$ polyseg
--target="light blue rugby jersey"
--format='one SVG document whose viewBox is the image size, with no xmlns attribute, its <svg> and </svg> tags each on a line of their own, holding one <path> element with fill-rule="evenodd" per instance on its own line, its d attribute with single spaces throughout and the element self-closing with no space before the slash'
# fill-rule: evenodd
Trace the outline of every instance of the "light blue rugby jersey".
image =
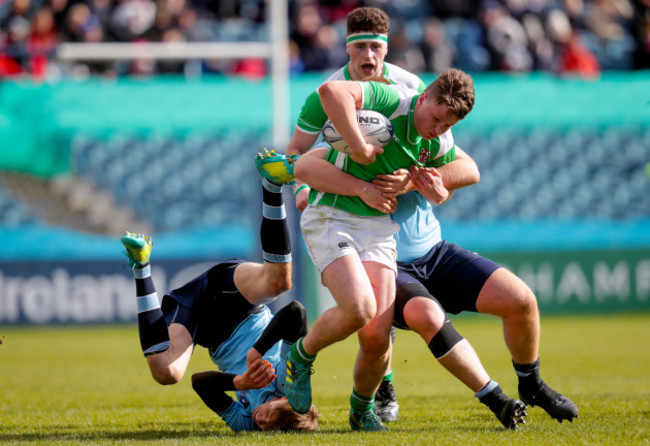
<svg viewBox="0 0 650 446">
<path fill-rule="evenodd" d="M 432 204 L 416 191 L 412 191 L 398 197 L 398 203 L 396 211 L 390 217 L 401 227 L 394 237 L 397 243 L 397 262 L 411 262 L 423 256 L 436 244 L 441 240 L 441 231 L 440 224 L 434 213 Z"/>
<path fill-rule="evenodd" d="M 248 352 L 268 325 L 273 316 L 268 307 L 264 306 L 263 310 L 246 318 L 235 330 L 228 340 L 221 344 L 218 348 L 211 352 L 211 359 L 218 367 L 220 371 L 241 375 L 248 369 L 246 358 Z M 252 412 L 258 406 L 275 397 L 284 397 L 284 386 L 279 384 L 277 378 L 268 386 L 262 389 L 256 389 L 244 391 L 236 391 L 237 401 L 228 409 L 219 415 L 233 431 L 248 431 L 253 430 Z M 285 361 L 282 360 L 283 342 L 279 340 L 263 357 L 273 365 L 278 376 L 284 378 L 284 373 L 280 373 L 285 367 Z"/>
<path fill-rule="evenodd" d="M 406 194 L 397 197 L 398 204 L 396 210 L 390 217 L 401 227 L 394 237 L 397 243 L 397 261 L 409 263 L 427 254 L 433 246 L 442 240 L 440 223 L 436 216 L 432 205 L 429 201 L 416 191 L 412 191 Z M 448 147 L 455 146 L 451 129 L 440 136 L 441 146 Z"/>
</svg>

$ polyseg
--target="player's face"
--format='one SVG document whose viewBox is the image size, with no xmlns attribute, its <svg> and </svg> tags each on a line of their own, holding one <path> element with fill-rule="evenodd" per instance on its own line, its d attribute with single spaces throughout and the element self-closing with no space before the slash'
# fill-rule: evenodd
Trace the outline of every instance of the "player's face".
<svg viewBox="0 0 650 446">
<path fill-rule="evenodd" d="M 350 44 L 345 48 L 350 57 L 349 71 L 353 80 L 361 80 L 369 76 L 383 76 L 384 72 L 383 63 L 387 53 L 387 45 L 380 42 L 373 42 L 361 41 Z"/>
<path fill-rule="evenodd" d="M 440 104 L 431 98 L 426 97 L 426 93 L 422 93 L 418 99 L 416 104 L 416 108 L 414 114 L 414 125 L 419 135 L 426 140 L 430 140 L 443 134 L 459 121 L 456 117 L 449 113 L 449 107 L 445 104 Z"/>
<path fill-rule="evenodd" d="M 277 417 L 275 413 L 283 404 L 283 398 L 275 398 L 257 407 L 253 410 L 252 417 L 253 421 L 259 426 L 261 430 L 268 430 L 273 427 Z"/>
</svg>

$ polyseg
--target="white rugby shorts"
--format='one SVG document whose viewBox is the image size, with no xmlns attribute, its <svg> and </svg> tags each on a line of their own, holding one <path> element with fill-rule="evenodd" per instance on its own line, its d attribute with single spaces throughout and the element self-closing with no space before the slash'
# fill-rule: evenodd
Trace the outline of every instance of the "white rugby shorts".
<svg viewBox="0 0 650 446">
<path fill-rule="evenodd" d="M 396 243 L 393 235 L 399 231 L 399 225 L 391 220 L 390 216 L 363 217 L 338 209 L 328 206 L 315 206 L 309 205 L 302 213 L 300 224 L 304 240 L 309 254 L 320 273 L 329 265 L 337 259 L 346 255 L 357 255 L 361 261 L 371 261 L 380 263 L 389 267 L 397 273 L 396 262 Z"/>
</svg>

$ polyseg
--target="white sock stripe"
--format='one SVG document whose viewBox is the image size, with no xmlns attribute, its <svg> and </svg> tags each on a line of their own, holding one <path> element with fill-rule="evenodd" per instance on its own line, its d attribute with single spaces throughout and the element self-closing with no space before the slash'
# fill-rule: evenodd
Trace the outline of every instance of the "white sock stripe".
<svg viewBox="0 0 650 446">
<path fill-rule="evenodd" d="M 296 351 L 301 358 L 305 361 L 310 362 L 310 363 L 314 361 L 314 360 L 315 359 L 306 357 L 300 346 L 300 344 L 298 344 L 296 350 Z"/>
<path fill-rule="evenodd" d="M 351 398 L 361 403 L 366 404 L 373 402 L 375 401 L 374 395 L 371 397 L 363 397 L 359 395 L 352 391 Z"/>
<path fill-rule="evenodd" d="M 268 219 L 277 220 L 281 220 L 285 219 L 287 215 L 286 210 L 284 204 L 277 206 L 273 206 L 263 203 L 263 217 Z"/>
<path fill-rule="evenodd" d="M 263 252 L 263 259 L 268 262 L 271 263 L 287 263 L 291 262 L 292 258 L 291 253 L 285 255 L 268 253 L 264 251 Z"/>
<path fill-rule="evenodd" d="M 157 292 L 155 292 L 145 296 L 137 296 L 137 312 L 140 313 L 158 308 L 160 308 L 160 303 Z"/>
<path fill-rule="evenodd" d="M 262 184 L 265 189 L 273 193 L 280 193 L 282 190 L 282 185 L 278 185 L 274 184 L 271 182 L 266 178 L 262 178 Z"/>
<path fill-rule="evenodd" d="M 488 394 L 493 390 L 499 385 L 498 382 L 492 380 L 476 393 L 475 392 L 475 397 L 480 398 Z"/>
<path fill-rule="evenodd" d="M 140 279 L 146 278 L 150 276 L 151 276 L 151 265 L 146 265 L 145 267 L 141 268 L 137 268 L 133 269 L 133 273 L 135 278 Z"/>
</svg>

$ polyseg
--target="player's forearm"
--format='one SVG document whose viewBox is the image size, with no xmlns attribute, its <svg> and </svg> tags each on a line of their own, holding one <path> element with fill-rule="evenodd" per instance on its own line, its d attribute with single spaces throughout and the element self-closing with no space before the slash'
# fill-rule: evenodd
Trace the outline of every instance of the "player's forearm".
<svg viewBox="0 0 650 446">
<path fill-rule="evenodd" d="M 296 177 L 313 188 L 321 192 L 350 196 L 359 195 L 365 188 L 374 187 L 372 184 L 346 173 L 326 160 L 307 154 L 300 158 L 296 164 L 294 169 L 294 173 Z"/>
<path fill-rule="evenodd" d="M 357 121 L 357 105 L 360 105 L 360 101 L 355 94 L 354 89 L 360 89 L 358 85 L 342 81 L 332 81 L 324 84 L 320 87 L 319 92 L 323 109 L 340 135 L 348 145 L 351 153 L 365 158 L 371 155 L 368 151 L 367 145 L 359 129 Z"/>
<path fill-rule="evenodd" d="M 443 185 L 450 191 L 460 188 L 470 186 L 476 184 L 480 181 L 480 173 L 477 165 L 473 159 L 458 147 L 456 147 L 456 159 L 450 163 L 442 166 L 437 169 L 441 175 L 443 180 Z"/>
</svg>

